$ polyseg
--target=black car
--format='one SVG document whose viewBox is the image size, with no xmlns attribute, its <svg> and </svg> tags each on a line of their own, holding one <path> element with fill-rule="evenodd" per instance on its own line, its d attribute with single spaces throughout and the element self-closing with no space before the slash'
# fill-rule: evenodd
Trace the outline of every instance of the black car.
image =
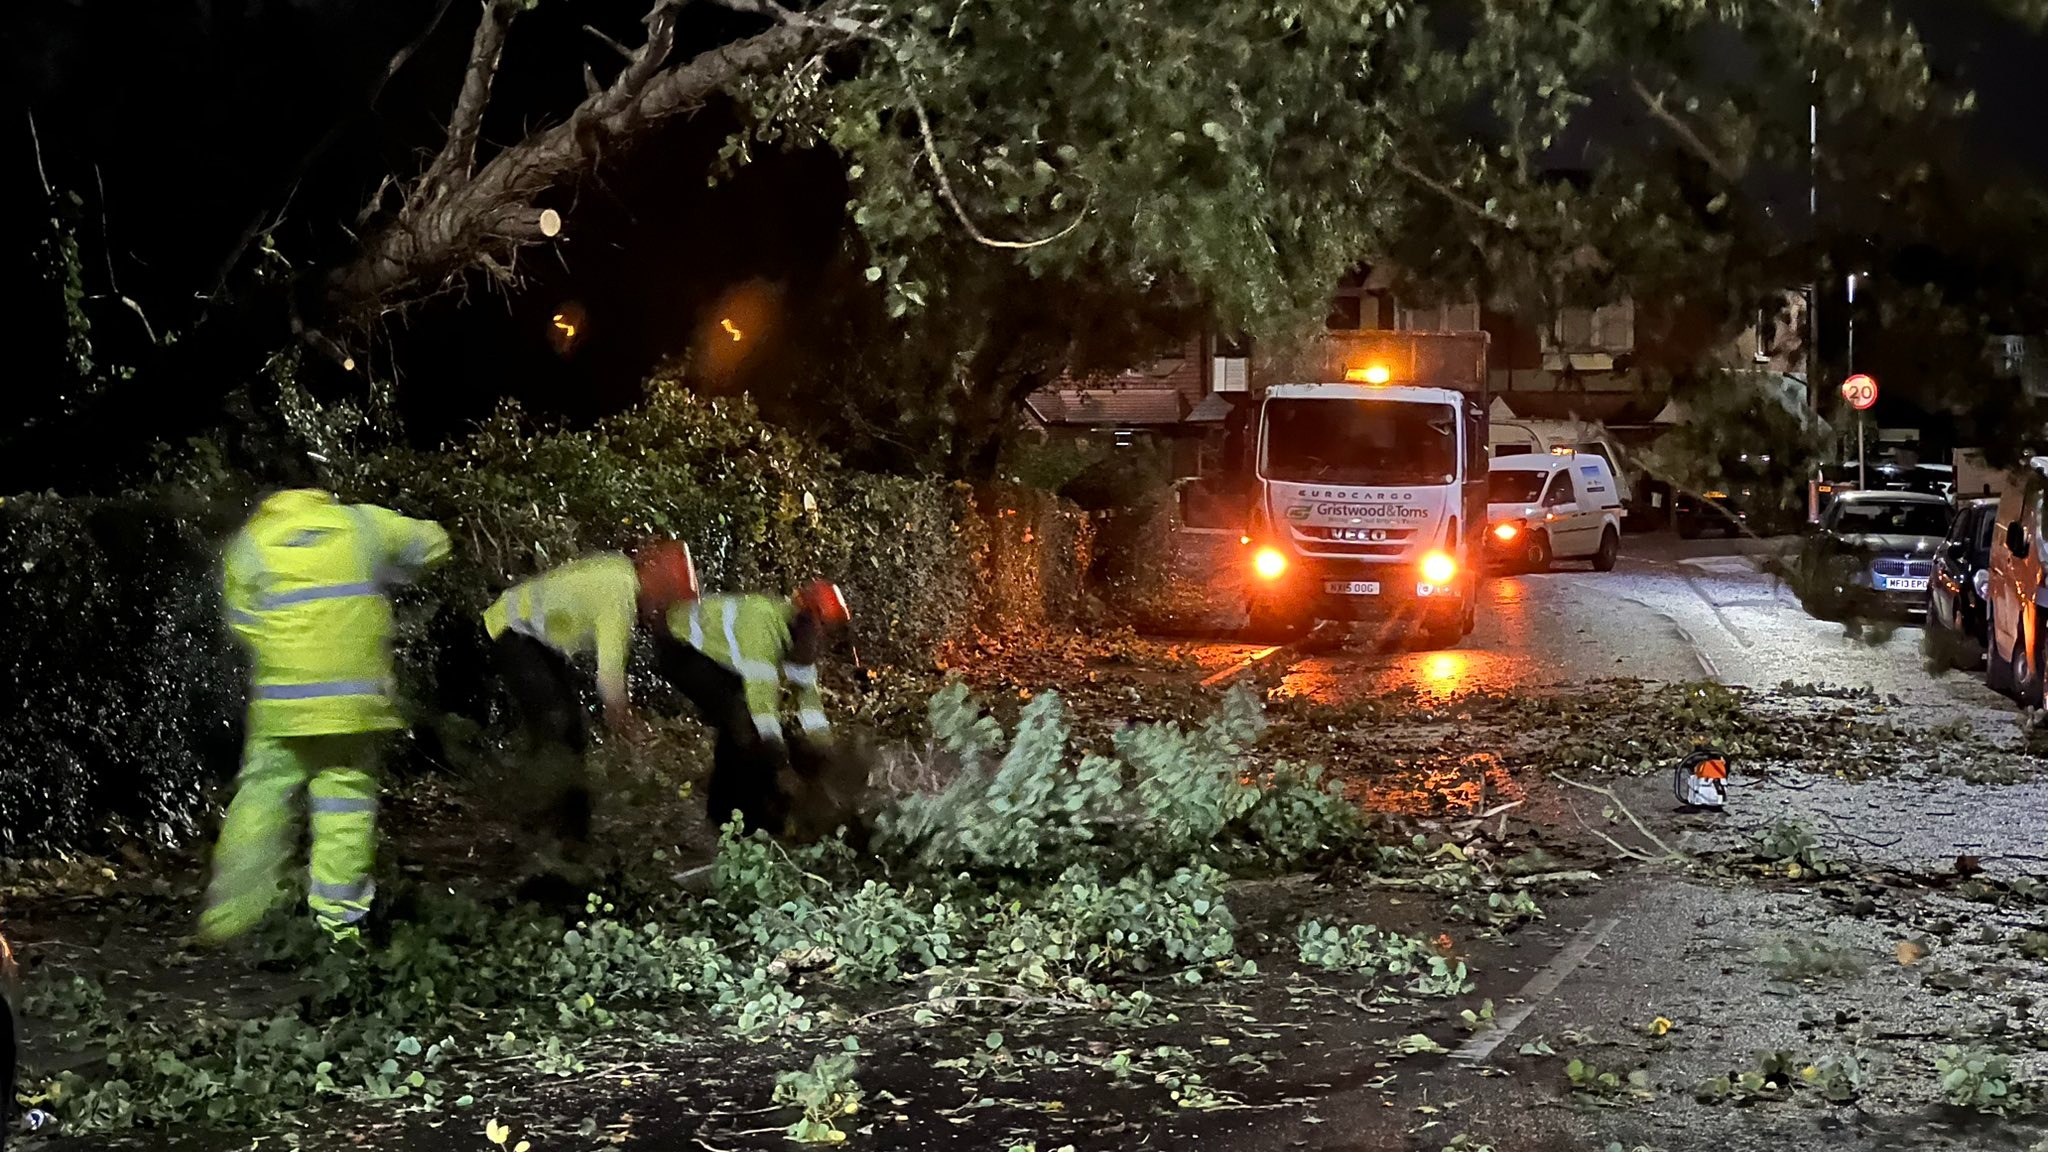
<svg viewBox="0 0 2048 1152">
<path fill-rule="evenodd" d="M 1682 490 L 1674 493 L 1672 509 L 1673 528 L 1682 539 L 1695 539 L 1709 531 L 1720 531 L 1731 537 L 1743 535 L 1770 536 L 1796 532 L 1802 518 L 1801 511 L 1784 498 L 1779 486 L 1759 478 L 1729 479 L 1736 486 L 1728 490 L 1710 489 L 1696 494 Z"/>
<path fill-rule="evenodd" d="M 1979 498 L 1964 501 L 1953 516 L 1947 537 L 1937 554 L 1929 588 L 1928 625 L 1929 631 L 1945 631 L 1980 648 L 1985 644 L 1990 556 L 1997 515 L 1997 499 Z"/>
<path fill-rule="evenodd" d="M 1808 556 L 1810 573 L 1825 585 L 1826 600 L 1850 609 L 1882 608 L 1909 611 L 1925 609 L 1938 553 L 1948 532 L 1953 510 L 1946 499 L 1933 494 L 1897 491 L 1857 491 L 1839 494 L 1824 514 Z"/>
</svg>

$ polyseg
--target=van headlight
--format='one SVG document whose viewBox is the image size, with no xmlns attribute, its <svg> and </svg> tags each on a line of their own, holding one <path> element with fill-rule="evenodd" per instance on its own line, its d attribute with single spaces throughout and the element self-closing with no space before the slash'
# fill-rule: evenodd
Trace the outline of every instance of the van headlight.
<svg viewBox="0 0 2048 1152">
<path fill-rule="evenodd" d="M 1526 521 L 1522 519 L 1516 519 L 1496 523 L 1490 531 L 1494 538 L 1504 543 L 1512 541 L 1519 536 L 1526 526 Z"/>
</svg>

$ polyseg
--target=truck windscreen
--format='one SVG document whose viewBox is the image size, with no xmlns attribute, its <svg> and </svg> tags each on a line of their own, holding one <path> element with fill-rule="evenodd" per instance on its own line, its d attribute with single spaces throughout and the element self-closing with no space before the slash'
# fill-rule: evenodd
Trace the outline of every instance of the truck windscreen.
<svg viewBox="0 0 2048 1152">
<path fill-rule="evenodd" d="M 1455 481 L 1457 413 L 1450 405 L 1406 401 L 1286 398 L 1269 400 L 1265 406 L 1266 434 L 1263 469 L 1267 478 L 1285 482 L 1360 485 L 1439 485 Z"/>
</svg>

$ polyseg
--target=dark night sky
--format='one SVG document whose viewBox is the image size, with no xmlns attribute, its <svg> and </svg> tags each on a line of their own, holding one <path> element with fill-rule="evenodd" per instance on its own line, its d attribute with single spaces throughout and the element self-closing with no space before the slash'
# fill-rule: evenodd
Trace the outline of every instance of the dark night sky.
<svg viewBox="0 0 2048 1152">
<path fill-rule="evenodd" d="M 454 3 L 442 25 L 367 110 L 365 99 L 386 58 L 424 26 L 428 8 L 413 0 L 195 0 L 138 7 L 76 0 L 24 8 L 1 50 L 13 106 L 32 105 L 51 179 L 88 197 L 87 240 L 96 258 L 104 184 L 104 225 L 123 290 L 149 303 L 159 329 L 188 326 L 219 265 L 249 223 L 279 210 L 306 155 L 338 125 L 285 207 L 279 243 L 293 260 L 320 261 L 347 242 L 339 230 L 384 170 L 413 170 L 417 151 L 434 143 L 466 50 L 474 4 Z M 416 314 L 412 332 L 395 334 L 404 371 L 402 394 L 417 433 L 435 437 L 476 416 L 499 394 L 579 418 L 629 402 L 650 365 L 698 336 L 723 289 L 756 276 L 787 283 L 784 331 L 804 323 L 806 279 L 838 246 L 845 190 L 833 164 L 813 157 L 775 158 L 712 190 L 701 175 L 730 121 L 715 108 L 675 126 L 582 192 L 559 261 L 534 261 L 532 287 L 514 302 L 483 292 L 461 307 L 444 300 Z M 1920 21 L 1939 71 L 1977 86 L 1983 108 L 1974 129 L 1976 156 L 2048 180 L 2048 154 L 2034 144 L 2044 45 L 1963 3 L 1920 0 L 1903 6 Z M 593 15 L 619 38 L 633 39 L 641 4 L 543 4 L 516 25 L 488 133 L 505 139 L 530 119 L 579 97 L 582 80 L 559 46 L 569 39 L 602 64 L 606 54 L 577 29 Z M 569 298 L 586 305 L 589 340 L 566 362 L 547 346 L 547 316 Z M 25 115 L 13 115 L 5 133 L 8 183 L 21 190 L 35 187 Z M 729 36 L 733 18 L 692 5 L 685 47 Z M 104 345 L 136 327 L 103 302 Z"/>
</svg>

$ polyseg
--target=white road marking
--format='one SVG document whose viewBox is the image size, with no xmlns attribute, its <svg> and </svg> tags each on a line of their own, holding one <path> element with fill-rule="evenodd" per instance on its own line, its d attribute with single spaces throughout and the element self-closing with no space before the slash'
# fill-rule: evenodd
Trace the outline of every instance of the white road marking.
<svg viewBox="0 0 2048 1152">
<path fill-rule="evenodd" d="M 1713 681 L 1721 682 L 1721 675 L 1717 665 L 1692 633 L 1671 613 L 1636 597 L 1622 597 L 1627 601 L 1645 608 L 1665 620 L 1686 644 L 1704 673 Z"/>
<path fill-rule="evenodd" d="M 1717 556 L 1699 558 L 1681 559 L 1678 563 L 1716 574 L 1746 576 L 1757 574 L 1761 570 L 1753 558 L 1741 556 Z"/>
<path fill-rule="evenodd" d="M 1523 1023 L 1543 1001 L 1556 992 L 1566 978 L 1587 959 L 1620 922 L 1618 918 L 1590 921 L 1576 939 L 1564 948 L 1518 992 L 1519 1005 L 1470 1038 L 1450 1055 L 1452 1060 L 1468 1063 L 1482 1062 Z"/>
</svg>

